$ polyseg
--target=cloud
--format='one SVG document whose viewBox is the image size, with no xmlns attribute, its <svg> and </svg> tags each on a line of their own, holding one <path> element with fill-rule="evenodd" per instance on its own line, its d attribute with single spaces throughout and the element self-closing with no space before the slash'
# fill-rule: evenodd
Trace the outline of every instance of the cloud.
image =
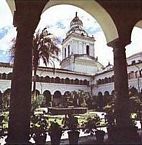
<svg viewBox="0 0 142 145">
<path fill-rule="evenodd" d="M 97 27 L 95 28 L 91 26 L 92 27 L 86 28 L 86 30 L 89 34 L 93 35 L 97 33 L 102 31 L 100 27 Z"/>
<path fill-rule="evenodd" d="M 10 62 L 10 56 L 9 52 L 4 50 L 0 50 L 0 62 Z"/>
<path fill-rule="evenodd" d="M 0 50 L 5 50 L 6 52 L 9 48 L 10 50 L 11 45 L 11 41 L 15 36 L 16 38 L 16 32 L 17 34 L 16 29 L 16 28 L 10 26 L 6 26 L 8 27 L 6 35 L 3 36 L 0 40 Z"/>
</svg>

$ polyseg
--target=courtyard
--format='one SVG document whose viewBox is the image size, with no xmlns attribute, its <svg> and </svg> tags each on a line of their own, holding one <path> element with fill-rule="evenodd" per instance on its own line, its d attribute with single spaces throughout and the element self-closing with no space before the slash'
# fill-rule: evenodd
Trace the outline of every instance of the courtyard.
<svg viewBox="0 0 142 145">
<path fill-rule="evenodd" d="M 136 27 L 142 29 L 142 8 L 141 10 L 142 2 L 138 0 L 126 1 L 112 0 L 114 1 L 92 0 L 76 0 L 72 1 L 60 0 L 46 0 L 30 1 L 8 0 L 6 2 L 11 12 L 14 27 L 16 27 L 16 36 L 11 40 L 12 44 L 10 51 L 13 59 L 13 63 L 1 63 L 0 76 L 1 87 L 0 98 L 0 116 L 1 142 L 8 144 L 23 144 L 27 145 L 32 143 L 44 145 L 49 142 L 54 145 L 65 144 L 85 144 L 86 142 L 97 144 L 141 144 L 142 104 L 142 67 L 141 52 L 136 53 L 126 59 L 126 51 L 131 43 L 132 35 L 132 30 Z M 96 55 L 95 38 L 94 34 L 100 29 L 96 29 L 90 36 L 88 32 L 91 28 L 85 30 L 82 18 L 76 11 L 70 22 L 68 29 L 62 41 L 61 55 L 59 46 L 58 39 L 51 34 L 47 25 L 40 30 L 36 30 L 42 17 L 46 10 L 57 5 L 73 5 L 86 11 L 96 20 L 94 26 L 98 22 L 105 38 L 105 46 L 102 51 L 103 58 L 108 57 L 112 54 L 113 62 L 112 66 L 109 61 L 105 68 L 99 61 L 99 59 Z M 54 64 L 55 60 L 60 61 L 60 68 L 55 69 Z M 112 49 L 110 54 L 105 53 L 106 47 Z M 63 30 L 66 28 L 62 23 L 57 23 Z M 41 60 L 46 67 L 39 67 Z M 62 57 L 61 62 L 59 59 L 59 53 Z M 48 67 L 48 64 L 52 64 L 54 67 Z M 89 25 L 89 18 L 85 20 Z M 53 18 L 47 21 L 53 21 Z M 134 53 L 135 47 L 132 47 Z"/>
</svg>

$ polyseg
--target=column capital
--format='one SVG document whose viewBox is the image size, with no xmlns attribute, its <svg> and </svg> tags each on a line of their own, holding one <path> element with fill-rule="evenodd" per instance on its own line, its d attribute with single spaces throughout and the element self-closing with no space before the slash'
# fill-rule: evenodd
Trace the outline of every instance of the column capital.
<svg viewBox="0 0 142 145">
<path fill-rule="evenodd" d="M 115 39 L 112 41 L 106 44 L 110 47 L 115 48 L 124 48 L 131 43 L 131 40 L 121 39 L 122 38 L 119 38 Z"/>
</svg>

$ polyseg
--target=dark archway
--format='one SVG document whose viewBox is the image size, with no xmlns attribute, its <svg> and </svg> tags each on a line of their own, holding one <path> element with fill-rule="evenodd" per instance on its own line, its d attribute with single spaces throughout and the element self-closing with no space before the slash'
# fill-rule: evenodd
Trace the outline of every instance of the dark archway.
<svg viewBox="0 0 142 145">
<path fill-rule="evenodd" d="M 6 90 L 5 90 L 2 96 L 2 98 L 3 110 L 7 111 L 9 109 L 10 105 L 10 99 L 11 89 L 9 88 Z"/>
<path fill-rule="evenodd" d="M 59 77 L 56 77 L 55 79 L 55 83 L 60 83 L 61 81 Z"/>
<path fill-rule="evenodd" d="M 51 92 L 49 90 L 45 90 L 43 93 L 44 98 L 43 101 L 43 105 L 44 107 L 48 107 L 51 106 Z"/>
<path fill-rule="evenodd" d="M 70 79 L 68 78 L 65 79 L 65 84 L 70 84 Z"/>
<path fill-rule="evenodd" d="M 62 96 L 60 91 L 55 91 L 53 97 L 53 106 L 59 107 L 62 106 Z"/>
<path fill-rule="evenodd" d="M 103 111 L 104 102 L 104 98 L 103 97 L 102 92 L 98 92 L 97 101 L 98 111 Z"/>
</svg>

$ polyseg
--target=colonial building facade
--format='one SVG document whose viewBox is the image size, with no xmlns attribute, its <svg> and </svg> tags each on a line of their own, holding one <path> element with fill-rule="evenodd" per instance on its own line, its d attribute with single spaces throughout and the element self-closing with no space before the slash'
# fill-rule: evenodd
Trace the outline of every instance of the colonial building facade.
<svg viewBox="0 0 142 145">
<path fill-rule="evenodd" d="M 38 94 L 42 94 L 46 100 L 53 102 L 55 106 L 62 103 L 66 93 L 79 90 L 83 90 L 88 93 L 92 96 L 98 96 L 98 94 L 106 95 L 104 94 L 112 95 L 114 92 L 114 74 L 113 67 L 110 63 L 105 67 L 101 64 L 95 56 L 95 38 L 87 33 L 83 28 L 83 22 L 81 21 L 76 13 L 75 17 L 73 19 L 70 23 L 70 29 L 67 33 L 65 38 L 62 43 L 62 55 L 61 68 L 56 68 L 54 73 L 53 68 L 41 67 L 38 68 L 36 80 L 36 86 Z M 135 87 L 140 93 L 142 90 L 142 53 L 137 53 L 127 58 L 127 68 L 129 83 L 129 87 Z M 12 65 L 4 63 L 0 63 L 0 89 L 3 94 L 3 97 L 10 93 L 11 86 L 12 72 Z"/>
</svg>

